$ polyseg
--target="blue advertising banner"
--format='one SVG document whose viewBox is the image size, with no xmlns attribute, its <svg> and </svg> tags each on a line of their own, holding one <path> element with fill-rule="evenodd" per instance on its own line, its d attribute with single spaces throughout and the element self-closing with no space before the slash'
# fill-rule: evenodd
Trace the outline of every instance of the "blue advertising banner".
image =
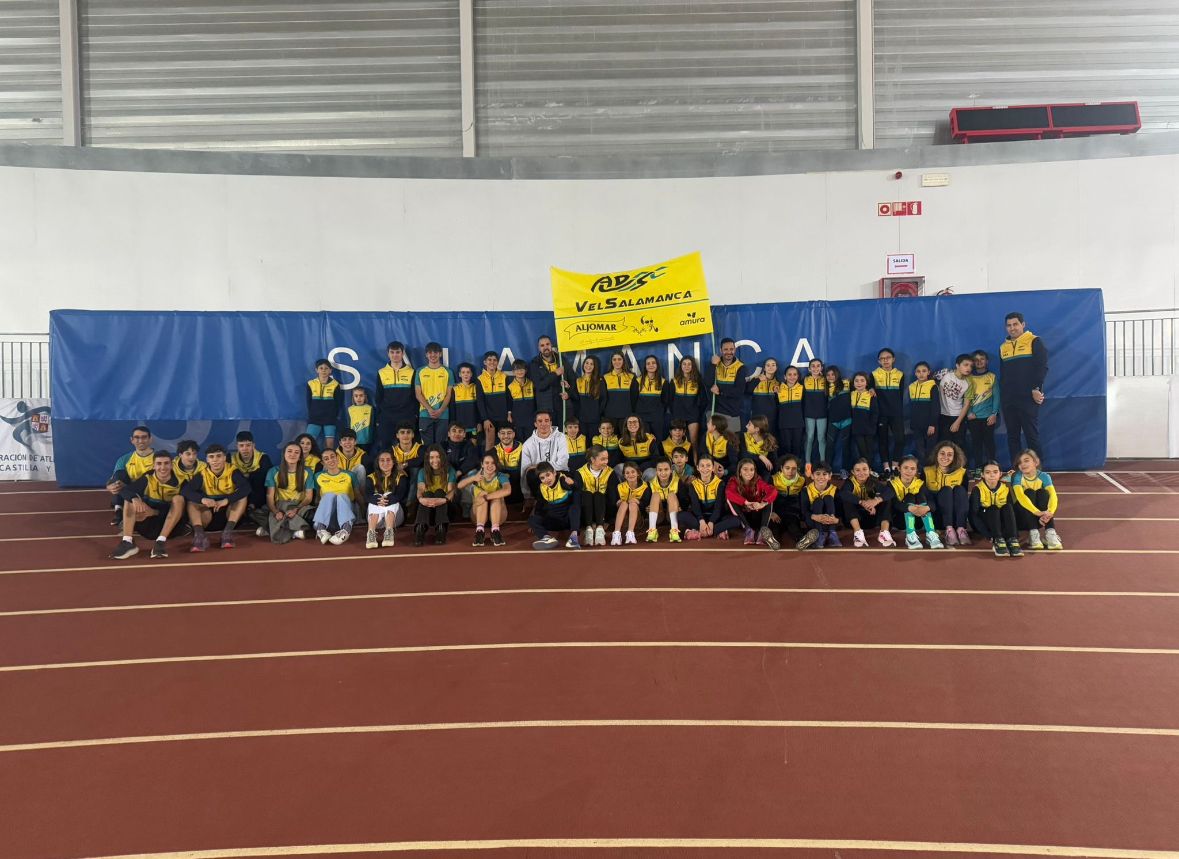
<svg viewBox="0 0 1179 859">
<path fill-rule="evenodd" d="M 260 448 L 271 452 L 306 426 L 305 391 L 317 358 L 328 357 L 346 389 L 360 384 L 372 391 L 389 340 L 403 340 L 413 365 L 424 363 L 424 344 L 434 339 L 445 347 L 444 361 L 453 367 L 465 360 L 478 366 L 485 350 L 499 351 L 502 362 L 534 356 L 537 336 L 552 333 L 553 317 L 549 312 L 334 313 L 271 313 L 137 312 L 60 310 L 51 316 L 51 376 L 53 396 L 55 461 L 60 484 L 90 487 L 104 483 L 116 458 L 129 448 L 130 428 L 146 422 L 157 436 L 157 447 L 173 448 L 181 438 L 229 444 L 239 429 L 253 430 Z M 1052 468 L 1089 468 L 1104 464 L 1106 445 L 1104 318 L 1101 290 L 1029 291 L 906 299 L 731 305 L 712 308 L 718 340 L 725 335 L 738 341 L 738 357 L 753 370 L 765 356 L 802 366 L 813 356 L 842 367 L 845 378 L 856 370 L 872 370 L 879 347 L 891 347 L 907 377 L 916 361 L 949 368 L 956 354 L 982 348 L 991 353 L 994 371 L 1007 313 L 1018 309 L 1049 349 L 1048 399 L 1041 412 L 1042 455 Z M 712 357 L 712 339 L 686 339 L 640 345 L 627 357 L 656 354 L 669 374 L 681 355 L 694 355 L 704 364 Z M 999 451 L 1006 450 L 1000 427 Z"/>
</svg>

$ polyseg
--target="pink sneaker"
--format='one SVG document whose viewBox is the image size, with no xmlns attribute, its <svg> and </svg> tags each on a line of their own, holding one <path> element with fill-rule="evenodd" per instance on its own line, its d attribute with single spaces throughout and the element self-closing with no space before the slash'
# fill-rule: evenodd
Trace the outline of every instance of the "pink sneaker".
<svg viewBox="0 0 1179 859">
<path fill-rule="evenodd" d="M 881 531 L 878 537 L 879 544 L 883 547 L 895 547 L 895 542 L 889 531 Z"/>
<path fill-rule="evenodd" d="M 716 535 L 716 538 L 721 541 L 727 541 L 730 539 L 728 531 L 723 531 Z"/>
<path fill-rule="evenodd" d="M 954 527 L 947 527 L 945 530 L 945 546 L 954 546 L 958 544 L 958 539 Z"/>
<path fill-rule="evenodd" d="M 698 541 L 702 538 L 699 530 L 690 529 L 685 532 L 684 536 L 685 540 L 690 541 Z"/>
<path fill-rule="evenodd" d="M 957 530 L 957 536 L 959 545 L 966 546 L 972 545 L 972 542 L 967 531 L 964 527 L 959 527 Z"/>
<path fill-rule="evenodd" d="M 744 532 L 744 545 L 755 545 L 755 535 L 752 529 L 746 528 Z"/>
</svg>

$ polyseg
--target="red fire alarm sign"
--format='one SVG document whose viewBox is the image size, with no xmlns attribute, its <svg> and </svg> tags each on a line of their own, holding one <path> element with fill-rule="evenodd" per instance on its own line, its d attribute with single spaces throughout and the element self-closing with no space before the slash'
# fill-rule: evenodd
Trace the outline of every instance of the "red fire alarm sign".
<svg viewBox="0 0 1179 859">
<path fill-rule="evenodd" d="M 922 214 L 922 205 L 921 201 L 907 201 L 903 202 L 878 203 L 878 216 L 886 217 L 887 216 L 918 216 Z"/>
</svg>

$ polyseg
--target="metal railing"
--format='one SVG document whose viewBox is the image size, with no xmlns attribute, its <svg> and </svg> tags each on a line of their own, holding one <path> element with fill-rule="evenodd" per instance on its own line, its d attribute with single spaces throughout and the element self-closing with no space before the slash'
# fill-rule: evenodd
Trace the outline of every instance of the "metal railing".
<svg viewBox="0 0 1179 859">
<path fill-rule="evenodd" d="M 1107 372 L 1109 376 L 1170 376 L 1179 373 L 1179 310 L 1110 311 L 1106 315 L 1106 348 Z"/>
<path fill-rule="evenodd" d="M 13 398 L 48 399 L 50 394 L 49 339 L 47 334 L 0 333 L 0 398 Z"/>
</svg>

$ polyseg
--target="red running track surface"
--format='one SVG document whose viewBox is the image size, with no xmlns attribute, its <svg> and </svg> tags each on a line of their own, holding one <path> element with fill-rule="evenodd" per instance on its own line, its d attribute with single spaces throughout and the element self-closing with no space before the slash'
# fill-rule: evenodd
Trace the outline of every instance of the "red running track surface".
<svg viewBox="0 0 1179 859">
<path fill-rule="evenodd" d="M 1179 774 L 1179 547 L 1173 542 L 1179 487 L 1165 464 L 1139 463 L 1133 477 L 1112 462 L 1108 471 L 1128 493 L 1097 475 L 1061 475 L 1063 552 L 1000 561 L 981 551 L 772 552 L 728 546 L 533 553 L 519 524 L 508 529 L 511 553 L 466 548 L 469 530 L 455 528 L 450 546 L 366 553 L 360 545 L 275 547 L 244 534 L 236 550 L 189 557 L 177 539 L 169 562 L 107 560 L 112 541 L 101 494 L 0 492 L 0 512 L 62 510 L 0 517 L 0 857 L 39 859 L 145 854 L 238 856 L 247 848 L 280 848 L 267 855 L 853 856 L 1032 855 L 1179 855 L 1175 784 Z M 426 840 L 432 850 L 392 850 Z M 106 661 L 89 667 L 35 667 Z"/>
</svg>

